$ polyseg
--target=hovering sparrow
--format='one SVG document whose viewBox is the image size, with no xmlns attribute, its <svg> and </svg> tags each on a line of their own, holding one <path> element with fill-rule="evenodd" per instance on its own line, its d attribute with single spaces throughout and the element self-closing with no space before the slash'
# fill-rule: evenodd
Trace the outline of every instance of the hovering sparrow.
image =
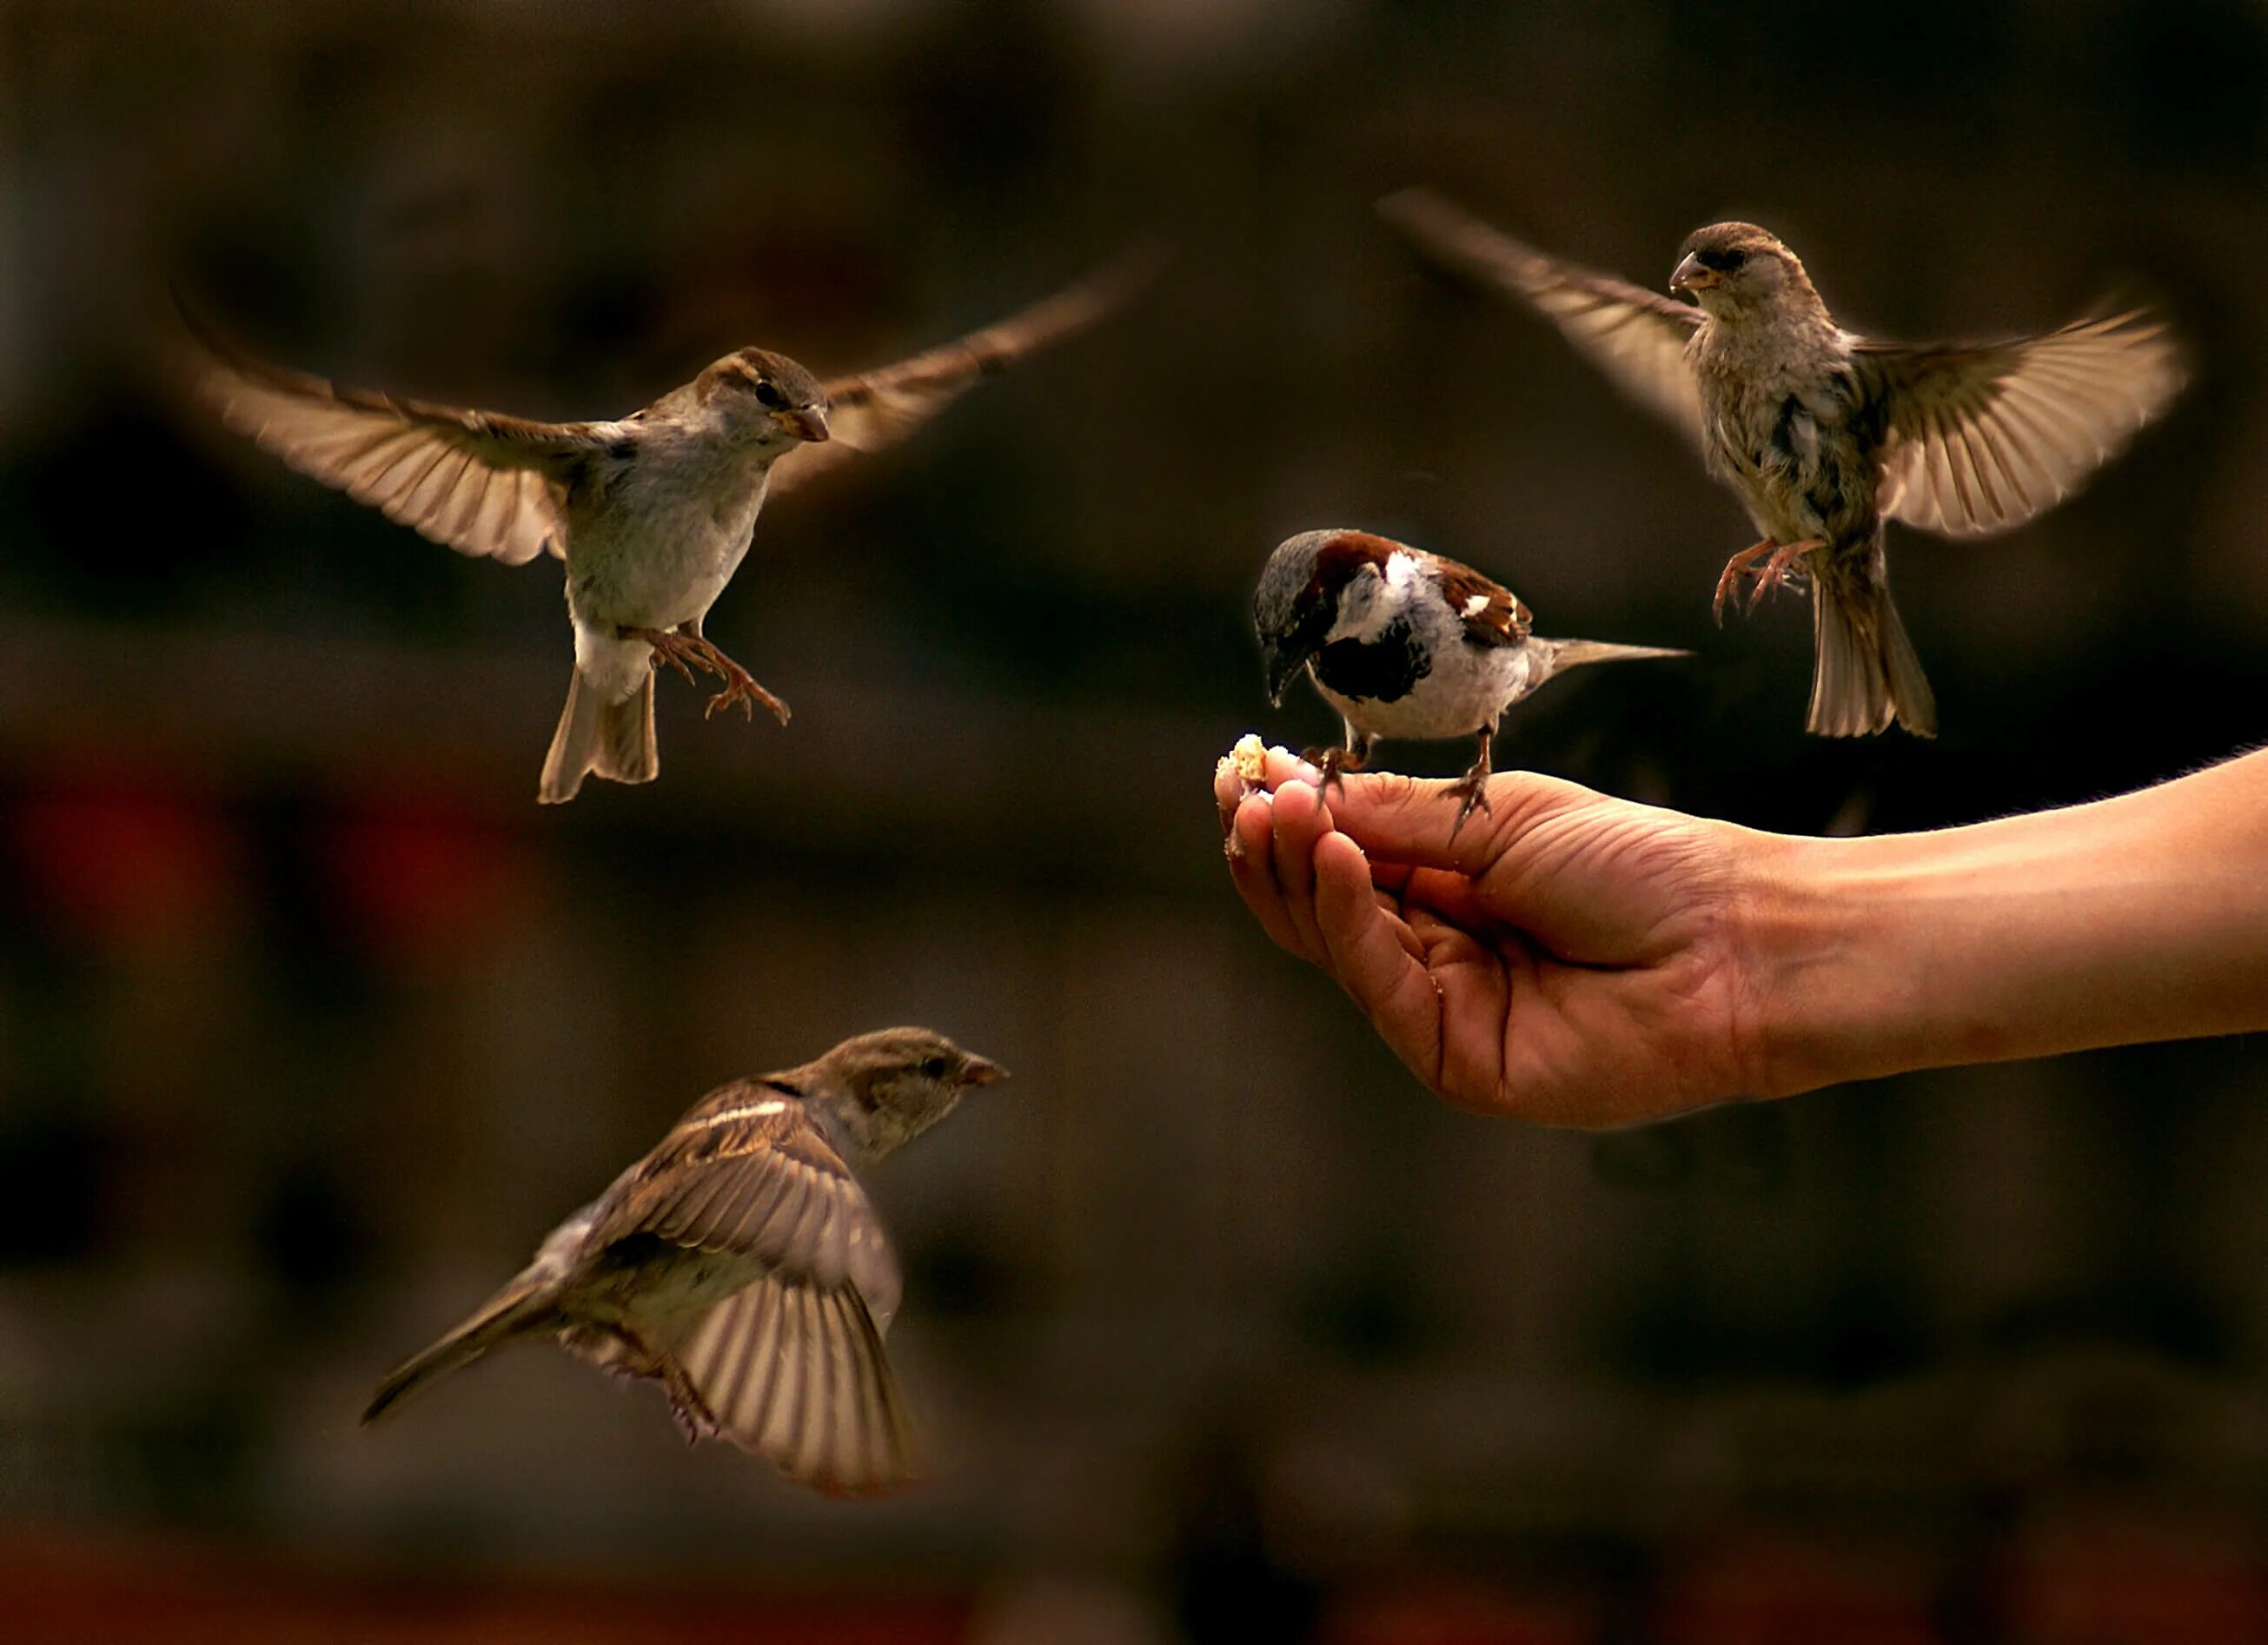
<svg viewBox="0 0 2268 1645">
<path fill-rule="evenodd" d="M 457 551 L 519 565 L 548 553 L 563 560 L 576 645 L 576 672 L 541 777 L 541 801 L 571 800 L 587 773 L 634 784 L 658 775 L 652 672 L 665 661 L 689 678 L 696 667 L 725 682 L 708 710 L 761 704 L 784 726 L 789 706 L 702 636 L 703 620 L 745 556 L 763 501 L 837 465 L 845 454 L 884 447 L 926 421 L 984 375 L 1092 327 L 1152 277 L 1160 258 L 1146 248 L 991 327 L 887 368 L 824 382 L 786 357 L 753 347 L 728 354 L 644 409 L 616 421 L 549 424 L 354 389 L 249 358 L 219 343 L 184 313 L 197 343 L 186 355 L 192 390 L 227 424 L 298 468 Z"/>
<path fill-rule="evenodd" d="M 1922 736 L 1937 731 L 1934 698 L 1889 596 L 1883 541 L 1888 519 L 1955 536 L 1986 535 L 2020 524 L 2063 498 L 2170 403 L 2184 380 L 2179 350 L 2165 327 L 2138 310 L 2077 321 L 2046 335 L 1986 343 L 1910 345 L 1857 337 L 1835 323 L 1793 253 L 1762 228 L 1730 222 L 1697 230 L 1683 245 L 1669 285 L 1693 297 L 1697 307 L 1553 259 L 1495 231 L 1427 190 L 1408 190 L 1381 202 L 1381 213 L 1432 257 L 1521 298 L 1550 319 L 1624 389 L 1677 424 L 1698 443 L 1708 471 L 1738 492 L 1763 539 L 1729 561 L 1715 591 L 1718 614 L 1744 573 L 1756 576 L 1749 601 L 1800 573 L 1815 585 L 1815 670 L 1807 728 L 1823 736 L 1878 734 L 1894 720 Z"/>
<path fill-rule="evenodd" d="M 1493 736 L 1501 713 L 1561 671 L 1593 662 L 1689 655 L 1683 651 L 1543 638 L 1531 633 L 1531 612 L 1506 589 L 1464 564 L 1370 533 L 1322 529 L 1292 536 L 1277 548 L 1263 572 L 1253 604 L 1271 704 L 1279 705 L 1285 685 L 1304 666 L 1319 691 L 1345 721 L 1345 746 L 1306 756 L 1322 769 L 1326 786 L 1345 771 L 1361 771 L 1380 737 L 1478 738 L 1477 761 L 1451 789 L 1462 797 L 1458 822 L 1486 806 Z"/>
<path fill-rule="evenodd" d="M 553 1338 L 571 1353 L 617 1374 L 659 1381 L 689 1442 L 720 1436 L 767 1460 L 788 1478 L 832 1492 L 865 1494 L 903 1484 L 917 1473 L 917 1442 L 881 1342 L 901 1297 L 901 1274 L 882 1228 L 851 1167 L 877 1160 L 946 1116 L 968 1090 L 1005 1077 L 1003 1069 L 925 1029 L 897 1028 L 850 1038 L 805 1066 L 723 1086 L 697 1103 L 652 1151 L 546 1238 L 532 1264 L 448 1335 L 388 1375 L 363 1414 L 368 1423 L 438 1378 L 511 1341 Z"/>
</svg>

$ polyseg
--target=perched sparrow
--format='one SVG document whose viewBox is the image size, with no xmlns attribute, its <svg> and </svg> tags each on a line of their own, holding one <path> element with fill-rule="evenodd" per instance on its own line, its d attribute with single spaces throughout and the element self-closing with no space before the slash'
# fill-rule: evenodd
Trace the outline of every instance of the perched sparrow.
<svg viewBox="0 0 2268 1645">
<path fill-rule="evenodd" d="M 1744 573 L 1757 576 L 1750 602 L 1800 570 L 1815 584 L 1815 670 L 1807 728 L 1823 736 L 1878 734 L 1894 720 L 1922 736 L 1937 731 L 1935 702 L 1888 591 L 1883 539 L 1888 519 L 1955 536 L 1991 535 L 2022 522 L 2063 498 L 2171 402 L 2184 380 L 2179 350 L 2164 326 L 2138 311 L 2078 321 L 2043 336 L 1987 343 L 1909 345 L 1858 337 L 1837 326 L 1794 254 L 1763 228 L 1731 222 L 1697 230 L 1683 245 L 1669 285 L 1693 297 L 1696 307 L 1552 259 L 1491 229 L 1428 191 L 1410 189 L 1381 202 L 1381 213 L 1433 257 L 1523 299 L 1552 321 L 1622 387 L 1680 426 L 1698 443 L 1708 471 L 1736 490 L 1764 540 L 1732 557 L 1716 587 L 1718 614 Z"/>
<path fill-rule="evenodd" d="M 992 327 L 880 371 L 824 382 L 787 358 L 752 347 L 725 356 L 644 409 L 616 421 L 549 424 L 350 388 L 244 358 L 189 321 L 198 344 L 186 354 L 192 390 L 226 422 L 296 468 L 458 551 L 520 565 L 547 552 L 564 561 L 576 668 L 541 776 L 539 800 L 561 803 L 574 797 L 586 772 L 634 784 L 657 776 L 652 673 L 665 660 L 690 678 L 689 663 L 725 682 L 708 709 L 761 703 L 784 725 L 789 707 L 702 636 L 703 619 L 741 562 L 764 499 L 834 467 L 844 454 L 883 447 L 929 419 L 984 374 L 1091 327 L 1151 277 L 1159 259 L 1147 248 Z"/>
<path fill-rule="evenodd" d="M 898 1028 L 853 1037 L 802 1067 L 727 1085 L 706 1095 L 647 1154 L 546 1238 L 531 1265 L 446 1337 L 388 1375 L 363 1413 L 369 1422 L 435 1379 L 512 1340 L 547 1338 L 611 1372 L 659 1381 L 688 1440 L 724 1436 L 797 1480 L 842 1494 L 883 1491 L 917 1474 L 915 1435 L 881 1342 L 901 1296 L 901 1274 L 882 1228 L 851 1168 L 878 1159 L 946 1116 L 968 1089 L 1005 1077 L 1003 1069 L 925 1029 Z"/>
<path fill-rule="evenodd" d="M 1345 747 L 1307 756 L 1323 769 L 1326 786 L 1344 771 L 1361 771 L 1380 737 L 1478 738 L 1477 761 L 1452 789 L 1462 797 L 1459 824 L 1476 808 L 1485 808 L 1492 739 L 1501 713 L 1561 671 L 1587 663 L 1688 655 L 1683 651 L 1544 638 L 1531 633 L 1531 612 L 1506 589 L 1464 564 L 1382 537 L 1356 530 L 1319 530 L 1293 536 L 1277 548 L 1264 570 L 1255 597 L 1255 619 L 1263 653 L 1270 701 L 1279 705 L 1285 685 L 1302 667 L 1345 723 Z"/>
</svg>

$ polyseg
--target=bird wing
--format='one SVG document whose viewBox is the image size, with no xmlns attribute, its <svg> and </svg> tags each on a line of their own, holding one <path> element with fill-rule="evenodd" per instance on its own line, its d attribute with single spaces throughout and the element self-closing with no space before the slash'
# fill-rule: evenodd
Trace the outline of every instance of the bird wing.
<svg viewBox="0 0 2268 1645">
<path fill-rule="evenodd" d="M 1467 638 L 1477 646 L 1504 646 L 1521 644 L 1531 633 L 1532 614 L 1523 602 L 1499 584 L 1461 563 L 1434 557 L 1442 593 L 1457 614 Z"/>
<path fill-rule="evenodd" d="M 686 1249 L 751 1258 L 785 1280 L 834 1293 L 853 1287 L 878 1331 L 887 1330 L 902 1297 L 902 1274 L 881 1224 L 862 1187 L 792 1090 L 758 1081 L 736 1081 L 704 1097 L 642 1162 L 625 1173 L 602 1200 L 585 1249 L 593 1251 L 633 1236 L 651 1236 Z"/>
<path fill-rule="evenodd" d="M 520 565 L 546 552 L 564 557 L 564 488 L 578 459 L 622 436 L 618 424 L 541 423 L 491 412 L 440 405 L 347 387 L 253 358 L 220 342 L 183 309 L 190 336 L 183 344 L 183 369 L 192 392 L 226 424 L 297 469 L 383 512 L 387 517 L 460 552 Z"/>
<path fill-rule="evenodd" d="M 1163 247 L 1145 242 L 1087 277 L 983 329 L 894 365 L 823 384 L 830 403 L 828 439 L 797 446 L 776 461 L 770 470 L 770 495 L 777 495 L 836 468 L 857 455 L 893 445 L 937 415 L 983 377 L 998 373 L 1027 354 L 1070 339 L 1093 327 L 1148 285 L 1167 261 Z"/>
<path fill-rule="evenodd" d="M 1884 405 L 1889 430 L 1884 454 L 1883 513 L 1916 527 L 1958 536 L 1994 533 L 2026 520 L 2066 497 L 2170 403 L 2185 380 L 2181 351 L 2167 326 L 2139 310 L 2073 323 L 2045 336 L 1992 344 L 1912 346 L 1861 341 L 1853 345 L 1853 364 Z"/>
<path fill-rule="evenodd" d="M 1550 321 L 1618 387 L 1698 441 L 1701 434 L 1701 405 L 1684 349 L 1702 318 L 1698 310 L 1668 297 L 1547 255 L 1494 228 L 1430 190 L 1414 188 L 1388 196 L 1379 203 L 1380 213 L 1429 257 L 1456 272 L 1521 299 Z"/>
<path fill-rule="evenodd" d="M 889 1489 L 914 1479 L 921 1471 L 915 1427 L 887 1361 L 879 1329 L 856 1291 L 795 1281 L 775 1272 L 716 1304 L 698 1318 L 673 1353 L 708 1410 L 695 1416 L 697 1430 L 721 1435 L 768 1461 L 789 1478 L 833 1492 L 863 1494 Z"/>
</svg>

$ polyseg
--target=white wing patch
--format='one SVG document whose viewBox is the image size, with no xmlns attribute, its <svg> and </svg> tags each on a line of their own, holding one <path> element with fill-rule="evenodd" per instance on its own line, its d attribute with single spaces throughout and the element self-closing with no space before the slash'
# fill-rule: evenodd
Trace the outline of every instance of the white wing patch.
<svg viewBox="0 0 2268 1645">
<path fill-rule="evenodd" d="M 725 1110 L 706 1117 L 702 1123 L 708 1125 L 716 1125 L 747 1118 L 771 1116 L 784 1111 L 788 1105 L 786 1098 L 773 1098 L 755 1103 Z"/>
<path fill-rule="evenodd" d="M 1484 594 L 1474 595 L 1468 599 L 1463 607 L 1463 615 L 1468 618 L 1477 616 L 1488 609 L 1490 602 L 1489 596 Z"/>
</svg>

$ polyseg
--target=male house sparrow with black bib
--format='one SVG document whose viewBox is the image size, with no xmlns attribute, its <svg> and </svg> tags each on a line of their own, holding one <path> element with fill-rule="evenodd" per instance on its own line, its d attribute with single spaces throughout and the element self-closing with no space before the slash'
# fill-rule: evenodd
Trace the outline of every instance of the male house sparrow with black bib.
<svg viewBox="0 0 2268 1645">
<path fill-rule="evenodd" d="M 554 1339 L 577 1356 L 620 1375 L 659 1381 L 688 1440 L 721 1436 L 767 1460 L 788 1478 L 832 1492 L 865 1494 L 903 1484 L 918 1473 L 917 1441 L 882 1346 L 902 1288 L 897 1262 L 854 1169 L 879 1159 L 946 1116 L 967 1091 L 1005 1077 L 1002 1068 L 926 1029 L 896 1028 L 848 1039 L 809 1065 L 720 1087 L 696 1103 L 652 1151 L 545 1239 L 534 1261 L 460 1325 L 387 1376 L 362 1417 L 370 1422 L 439 1377 L 511 1341 Z"/>
<path fill-rule="evenodd" d="M 1892 519 L 1955 537 L 1990 535 L 2020 524 L 2063 498 L 2170 403 L 2184 380 L 2179 350 L 2165 327 L 2138 310 L 2078 321 L 2042 336 L 1986 343 L 1909 345 L 1859 337 L 1836 324 L 1794 254 L 1763 228 L 1727 222 L 1698 230 L 1683 245 L 1669 285 L 1693 297 L 1693 306 L 1547 256 L 1494 230 L 1428 191 L 1411 189 L 1381 201 L 1381 212 L 1433 258 L 1527 300 L 1625 389 L 1697 440 L 1709 472 L 1738 492 L 1763 540 L 1732 557 L 1716 587 L 1718 613 L 1745 572 L 1757 576 L 1749 603 L 1799 571 L 1814 584 L 1815 674 L 1807 729 L 1834 737 L 1880 733 L 1895 721 L 1921 736 L 1938 729 L 1934 698 L 1889 594 L 1884 550 L 1884 522 Z"/>
<path fill-rule="evenodd" d="M 564 562 L 576 668 L 540 782 L 541 801 L 572 800 L 586 773 L 634 784 L 657 776 L 653 672 L 665 660 L 690 678 L 689 663 L 725 682 L 708 709 L 761 703 L 785 725 L 789 707 L 702 635 L 703 620 L 747 553 L 764 500 L 836 465 L 845 453 L 880 449 L 925 422 L 983 375 L 1090 328 L 1151 277 L 1159 256 L 1149 248 L 991 327 L 883 370 L 822 382 L 792 359 L 755 347 L 730 353 L 643 409 L 615 421 L 550 424 L 354 389 L 248 358 L 202 332 L 186 363 L 193 390 L 229 424 L 297 468 L 457 551 L 521 565 L 548 552 Z"/>
<path fill-rule="evenodd" d="M 1344 771 L 1361 771 L 1381 737 L 1477 738 L 1478 758 L 1451 791 L 1462 796 L 1459 823 L 1486 801 L 1493 736 L 1502 712 L 1566 668 L 1594 662 L 1683 656 L 1685 651 L 1543 638 L 1531 632 L 1531 612 L 1506 588 L 1462 564 L 1373 534 L 1340 529 L 1311 531 L 1290 538 L 1276 548 L 1264 570 L 1253 601 L 1270 703 L 1279 705 L 1285 685 L 1302 668 L 1345 723 L 1345 746 L 1307 756 L 1322 768 L 1326 786 Z"/>
</svg>

